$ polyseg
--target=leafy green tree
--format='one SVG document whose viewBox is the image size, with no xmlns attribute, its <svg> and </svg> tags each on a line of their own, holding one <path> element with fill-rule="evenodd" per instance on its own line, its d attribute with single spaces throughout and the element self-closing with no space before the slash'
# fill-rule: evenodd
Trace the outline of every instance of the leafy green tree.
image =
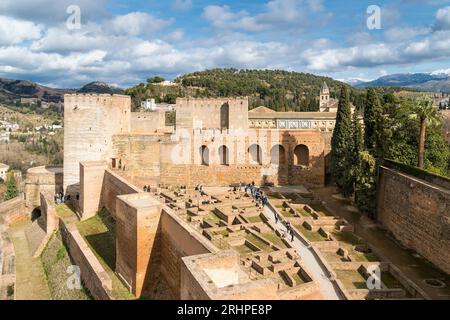
<svg viewBox="0 0 450 320">
<path fill-rule="evenodd" d="M 434 105 L 432 100 L 425 96 L 421 96 L 416 102 L 414 106 L 412 111 L 411 118 L 417 120 L 419 123 L 419 134 L 418 157 L 418 168 L 424 168 L 425 148 L 426 134 L 427 126 L 432 125 L 436 125 L 442 120 L 437 108 Z"/>
<path fill-rule="evenodd" d="M 159 76 L 157 76 L 147 79 L 147 83 L 160 83 L 166 80 L 164 78 Z"/>
<path fill-rule="evenodd" d="M 359 209 L 363 212 L 367 213 L 373 217 L 375 213 L 376 209 L 376 183 L 377 163 L 374 157 L 367 151 L 362 151 L 359 155 L 359 169 L 356 176 L 356 184 L 355 197 L 356 203 Z"/>
<path fill-rule="evenodd" d="M 349 196 L 353 194 L 354 188 L 354 179 L 352 173 L 353 168 L 352 164 L 353 140 L 351 114 L 348 89 L 344 86 L 341 89 L 341 93 L 339 101 L 335 127 L 331 143 L 332 148 L 331 153 L 331 172 L 333 177 L 340 192 L 345 196 Z"/>
<path fill-rule="evenodd" d="M 17 187 L 17 183 L 15 178 L 13 172 L 9 172 L 7 177 L 6 184 L 7 189 L 5 193 L 5 199 L 6 201 L 14 198 L 18 196 L 19 194 L 18 188 Z"/>
</svg>

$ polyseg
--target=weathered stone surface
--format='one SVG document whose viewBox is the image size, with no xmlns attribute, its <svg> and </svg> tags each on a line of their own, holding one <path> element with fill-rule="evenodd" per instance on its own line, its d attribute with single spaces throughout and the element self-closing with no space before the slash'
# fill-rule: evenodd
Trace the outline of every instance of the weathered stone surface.
<svg viewBox="0 0 450 320">
<path fill-rule="evenodd" d="M 450 190 L 399 172 L 385 167 L 380 167 L 378 202 L 378 209 L 377 218 L 403 245 L 414 250 L 443 270 L 450 274 Z"/>
</svg>

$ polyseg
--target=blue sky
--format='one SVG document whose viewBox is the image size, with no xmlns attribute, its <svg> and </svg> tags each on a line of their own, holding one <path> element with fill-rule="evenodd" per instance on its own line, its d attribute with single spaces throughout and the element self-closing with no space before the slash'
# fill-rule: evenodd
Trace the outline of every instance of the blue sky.
<svg viewBox="0 0 450 320">
<path fill-rule="evenodd" d="M 78 87 L 90 81 L 99 80 L 126 87 L 141 82 L 154 75 L 161 75 L 171 79 L 183 73 L 217 67 L 284 69 L 330 76 L 337 79 L 374 79 L 386 74 L 410 72 L 450 72 L 450 1 L 436 0 L 356 0 L 352 1 L 330 0 L 255 0 L 251 1 L 170 0 L 166 1 L 148 0 L 0 0 L 0 77 L 32 80 L 55 87 Z M 367 29 L 367 7 L 377 5 L 381 10 L 381 30 Z M 69 28 L 66 22 L 70 15 L 66 11 L 71 4 L 80 7 L 81 23 L 77 29 Z"/>
</svg>

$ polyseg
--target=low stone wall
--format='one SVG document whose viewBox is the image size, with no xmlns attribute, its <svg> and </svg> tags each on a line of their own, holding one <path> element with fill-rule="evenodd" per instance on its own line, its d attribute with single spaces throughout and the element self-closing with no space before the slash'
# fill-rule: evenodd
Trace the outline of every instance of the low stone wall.
<svg viewBox="0 0 450 320">
<path fill-rule="evenodd" d="M 67 224 L 60 218 L 59 223 L 60 230 L 65 243 L 67 246 L 74 264 L 80 268 L 81 278 L 85 287 L 87 287 L 94 298 L 98 300 L 111 300 L 112 283 L 111 279 L 86 242 L 77 229 L 75 225 L 71 224 Z"/>
<path fill-rule="evenodd" d="M 397 240 L 407 247 L 414 250 L 450 275 L 450 190 L 445 188 L 386 167 L 381 167 L 379 171 L 377 219 L 392 233 Z"/>
<path fill-rule="evenodd" d="M 167 207 L 163 207 L 161 218 L 161 253 L 161 273 L 165 278 L 176 300 L 180 298 L 181 278 L 181 267 L 182 263 L 181 258 L 219 251 L 207 239 L 202 237 L 189 225 L 177 217 L 175 213 Z"/>
<path fill-rule="evenodd" d="M 43 191 L 40 195 L 41 211 L 41 215 L 40 219 L 41 219 L 45 228 L 46 233 L 49 234 L 53 232 L 53 231 L 57 229 L 59 223 L 59 219 L 56 213 L 55 207 L 53 201 L 52 195 L 48 192 Z"/>
<path fill-rule="evenodd" d="M 320 293 L 320 286 L 318 282 L 309 282 L 293 288 L 278 291 L 278 296 L 276 297 L 280 300 L 319 300 L 323 299 Z"/>
<path fill-rule="evenodd" d="M 116 202 L 117 196 L 121 195 L 125 195 L 137 193 L 142 192 L 139 188 L 133 185 L 116 173 L 111 170 L 105 170 L 105 174 L 102 188 L 101 203 L 99 207 L 105 207 L 111 214 L 115 219 L 116 213 Z"/>
<path fill-rule="evenodd" d="M 30 213 L 26 210 L 23 195 L 21 195 L 13 199 L 0 203 L 0 224 L 8 225 L 22 219 L 30 218 Z"/>
</svg>

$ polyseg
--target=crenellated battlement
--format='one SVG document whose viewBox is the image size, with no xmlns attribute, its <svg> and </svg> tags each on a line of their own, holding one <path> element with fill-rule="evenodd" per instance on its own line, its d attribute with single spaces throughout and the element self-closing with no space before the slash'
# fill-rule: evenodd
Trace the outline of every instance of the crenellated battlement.
<svg viewBox="0 0 450 320">
<path fill-rule="evenodd" d="M 131 102 L 131 97 L 126 95 L 110 94 L 84 94 L 77 93 L 73 94 L 64 94 L 64 100 L 65 104 L 72 104 L 81 103 L 90 105 L 95 104 L 109 105 L 117 103 L 124 103 Z"/>
</svg>

